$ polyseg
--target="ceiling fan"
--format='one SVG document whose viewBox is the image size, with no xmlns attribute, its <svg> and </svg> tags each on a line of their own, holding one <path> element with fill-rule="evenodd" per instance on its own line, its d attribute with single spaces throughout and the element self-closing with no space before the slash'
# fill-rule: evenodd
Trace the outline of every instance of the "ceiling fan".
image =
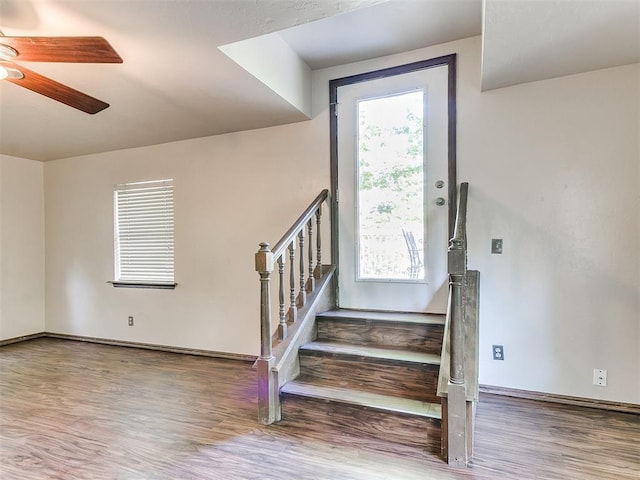
<svg viewBox="0 0 640 480">
<path fill-rule="evenodd" d="M 123 63 L 122 59 L 105 39 L 101 37 L 20 37 L 4 36 L 0 31 L 0 78 L 90 114 L 95 114 L 107 108 L 109 104 L 62 84 L 19 65 L 13 61 L 53 62 L 84 63 Z"/>
</svg>

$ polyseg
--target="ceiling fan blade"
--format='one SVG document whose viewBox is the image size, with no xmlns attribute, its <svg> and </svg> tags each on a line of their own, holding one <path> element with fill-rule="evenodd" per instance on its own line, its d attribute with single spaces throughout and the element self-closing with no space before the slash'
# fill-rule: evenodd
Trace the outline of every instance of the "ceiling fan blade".
<svg viewBox="0 0 640 480">
<path fill-rule="evenodd" d="M 17 70 L 23 74 L 23 78 L 14 78 L 10 76 L 4 80 L 28 89 L 82 111 L 91 114 L 97 113 L 109 107 L 109 104 L 83 93 L 23 67 L 10 62 L 0 61 L 0 65 L 9 69 Z"/>
<path fill-rule="evenodd" d="M 1 36 L 0 45 L 7 45 L 18 52 L 16 60 L 25 61 L 48 62 L 91 63 L 123 63 L 122 59 L 105 39 L 101 37 L 21 37 Z"/>
</svg>

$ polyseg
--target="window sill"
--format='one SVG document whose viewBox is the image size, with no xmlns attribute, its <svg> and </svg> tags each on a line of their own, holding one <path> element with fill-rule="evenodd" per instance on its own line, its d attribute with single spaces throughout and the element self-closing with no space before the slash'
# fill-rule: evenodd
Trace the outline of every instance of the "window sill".
<svg viewBox="0 0 640 480">
<path fill-rule="evenodd" d="M 175 289 L 178 283 L 160 283 L 138 282 L 109 281 L 108 283 L 112 284 L 116 288 L 134 288 L 157 289 Z"/>
</svg>

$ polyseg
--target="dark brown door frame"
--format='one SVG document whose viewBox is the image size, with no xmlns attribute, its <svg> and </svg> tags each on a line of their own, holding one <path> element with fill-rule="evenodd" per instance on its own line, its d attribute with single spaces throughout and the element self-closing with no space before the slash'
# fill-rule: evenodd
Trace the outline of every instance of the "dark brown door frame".
<svg viewBox="0 0 640 480">
<path fill-rule="evenodd" d="M 339 87 L 403 74 L 444 65 L 448 66 L 448 216 L 449 238 L 453 238 L 456 211 L 457 193 L 456 164 L 456 53 L 435 58 L 336 79 L 330 81 L 330 158 L 331 180 L 331 240 L 332 262 L 336 266 L 338 262 L 338 206 L 337 202 L 338 176 L 337 102 L 337 92 Z"/>
</svg>

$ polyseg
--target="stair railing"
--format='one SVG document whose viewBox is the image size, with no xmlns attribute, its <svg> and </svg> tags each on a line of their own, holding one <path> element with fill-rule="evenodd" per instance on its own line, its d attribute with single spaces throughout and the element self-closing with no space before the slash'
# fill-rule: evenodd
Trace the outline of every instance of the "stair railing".
<svg viewBox="0 0 640 480">
<path fill-rule="evenodd" d="M 260 277 L 260 321 L 261 343 L 260 356 L 256 362 L 258 377 L 258 415 L 260 423 L 269 424 L 280 419 L 278 394 L 279 382 L 276 364 L 279 359 L 274 353 L 274 341 L 283 344 L 293 332 L 292 327 L 296 326 L 300 312 L 325 276 L 326 270 L 322 264 L 323 245 L 321 240 L 322 214 L 322 204 L 329 201 L 329 192 L 326 188 L 313 201 L 271 250 L 269 243 L 260 243 L 260 248 L 255 255 L 255 267 Z M 272 322 L 271 289 L 271 275 L 277 265 L 278 289 L 278 324 L 275 333 Z M 288 278 L 285 278 L 286 263 L 289 263 Z"/>
<path fill-rule="evenodd" d="M 451 465 L 464 466 L 471 460 L 473 452 L 473 436 L 474 408 L 478 398 L 478 338 L 479 272 L 467 269 L 467 237 L 466 233 L 467 213 L 468 183 L 461 183 L 459 192 L 454 233 L 450 241 L 448 252 L 449 298 L 438 393 L 442 397 L 443 417 L 442 445 L 443 455 Z"/>
</svg>

